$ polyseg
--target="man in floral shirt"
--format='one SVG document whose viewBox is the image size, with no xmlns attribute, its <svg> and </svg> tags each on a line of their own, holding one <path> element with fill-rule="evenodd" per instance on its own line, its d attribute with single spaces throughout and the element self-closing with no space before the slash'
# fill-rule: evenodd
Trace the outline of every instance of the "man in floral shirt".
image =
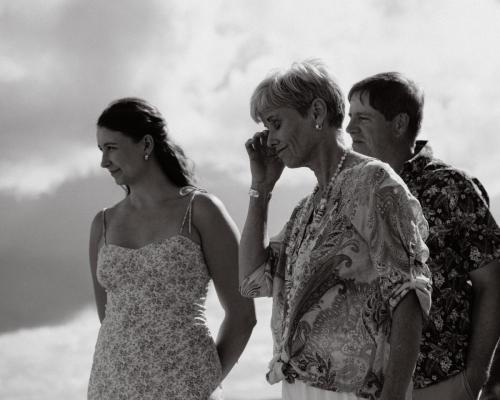
<svg viewBox="0 0 500 400">
<path fill-rule="evenodd" d="M 414 399 L 439 400 L 475 399 L 488 376 L 488 366 L 500 334 L 500 319 L 497 313 L 500 307 L 500 231 L 489 210 L 487 193 L 477 179 L 435 158 L 428 143 L 416 140 L 422 120 L 424 99 L 422 91 L 410 80 L 398 73 L 383 73 L 368 78 L 354 85 L 349 92 L 350 120 L 347 130 L 352 137 L 354 150 L 387 162 L 403 179 L 412 193 L 420 202 L 430 228 L 427 244 L 430 251 L 429 266 L 433 275 L 433 302 L 428 323 L 423 332 L 420 352 L 414 376 Z M 481 398 L 486 400 L 487 394 L 499 382 L 500 377 L 491 376 Z"/>
</svg>

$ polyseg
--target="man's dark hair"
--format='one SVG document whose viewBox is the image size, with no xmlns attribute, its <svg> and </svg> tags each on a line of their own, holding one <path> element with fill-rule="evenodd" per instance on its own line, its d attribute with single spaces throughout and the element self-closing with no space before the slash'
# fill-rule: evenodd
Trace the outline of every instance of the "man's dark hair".
<svg viewBox="0 0 500 400">
<path fill-rule="evenodd" d="M 355 84 L 350 90 L 348 94 L 349 102 L 354 94 L 358 94 L 362 102 L 364 95 L 368 95 L 369 105 L 376 110 L 383 114 L 386 120 L 391 120 L 401 113 L 406 113 L 409 117 L 408 133 L 409 137 L 413 142 L 420 130 L 423 117 L 424 95 L 422 90 L 418 87 L 416 83 L 397 72 L 387 72 L 374 75 L 365 79 Z"/>
</svg>

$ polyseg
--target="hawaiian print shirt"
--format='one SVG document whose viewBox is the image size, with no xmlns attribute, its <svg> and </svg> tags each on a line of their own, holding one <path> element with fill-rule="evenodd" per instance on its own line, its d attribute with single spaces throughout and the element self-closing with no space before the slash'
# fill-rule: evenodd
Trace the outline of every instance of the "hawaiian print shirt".
<svg viewBox="0 0 500 400">
<path fill-rule="evenodd" d="M 477 180 L 433 157 L 431 147 L 424 141 L 417 141 L 416 156 L 405 163 L 400 174 L 414 196 L 420 201 L 424 215 L 429 224 L 429 237 L 426 243 L 430 252 L 429 265 L 433 278 L 433 302 L 428 324 L 423 332 L 421 347 L 414 376 L 415 388 L 422 388 L 441 381 L 464 370 L 471 331 L 471 314 L 472 288 L 469 281 L 469 272 L 500 258 L 500 231 L 488 208 L 486 191 Z"/>
<path fill-rule="evenodd" d="M 270 384 L 285 379 L 290 383 L 298 379 L 310 385 L 324 390 L 355 393 L 360 398 L 379 399 L 384 379 L 383 372 L 387 363 L 390 349 L 389 342 L 393 310 L 409 290 L 416 290 L 424 316 L 428 314 L 431 301 L 430 273 L 425 263 L 429 253 L 424 241 L 427 235 L 427 225 L 418 202 L 410 193 L 400 177 L 386 164 L 368 157 L 347 162 L 352 157 L 348 157 L 346 166 L 338 176 L 327 200 L 326 212 L 316 227 L 308 223 L 313 213 L 313 195 L 308 196 L 299 203 L 281 234 L 271 241 L 266 262 L 243 280 L 241 287 L 242 294 L 248 297 L 273 296 L 272 326 L 274 354 L 267 377 Z"/>
</svg>

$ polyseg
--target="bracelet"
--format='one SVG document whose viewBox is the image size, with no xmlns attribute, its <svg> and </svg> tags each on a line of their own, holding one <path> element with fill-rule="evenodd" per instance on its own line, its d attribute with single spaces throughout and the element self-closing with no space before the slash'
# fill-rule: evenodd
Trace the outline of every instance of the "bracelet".
<svg viewBox="0 0 500 400">
<path fill-rule="evenodd" d="M 252 188 L 250 188 L 248 192 L 249 196 L 253 198 L 259 198 L 263 195 L 257 190 Z M 272 192 L 268 192 L 266 196 L 266 200 L 269 200 L 272 196 Z"/>
</svg>

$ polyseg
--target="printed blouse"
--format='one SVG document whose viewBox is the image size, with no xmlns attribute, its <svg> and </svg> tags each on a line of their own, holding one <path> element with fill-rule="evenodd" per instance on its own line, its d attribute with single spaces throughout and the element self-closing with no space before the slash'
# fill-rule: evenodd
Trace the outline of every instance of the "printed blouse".
<svg viewBox="0 0 500 400">
<path fill-rule="evenodd" d="M 324 390 L 355 393 L 359 398 L 376 399 L 380 396 L 390 349 L 389 341 L 393 311 L 402 298 L 411 290 L 415 290 L 424 316 L 428 314 L 431 302 L 431 286 L 430 273 L 426 265 L 428 251 L 424 241 L 427 235 L 427 225 L 418 202 L 410 193 L 404 183 L 388 165 L 376 160 L 364 158 L 349 161 L 338 177 L 327 200 L 326 211 L 318 226 L 308 223 L 314 211 L 313 195 L 308 196 L 299 203 L 282 232 L 271 241 L 266 262 L 243 280 L 241 287 L 242 294 L 248 297 L 273 296 L 272 328 L 274 348 L 267 379 L 272 384 L 285 378 L 289 383 L 299 379 L 307 384 Z"/>
</svg>

